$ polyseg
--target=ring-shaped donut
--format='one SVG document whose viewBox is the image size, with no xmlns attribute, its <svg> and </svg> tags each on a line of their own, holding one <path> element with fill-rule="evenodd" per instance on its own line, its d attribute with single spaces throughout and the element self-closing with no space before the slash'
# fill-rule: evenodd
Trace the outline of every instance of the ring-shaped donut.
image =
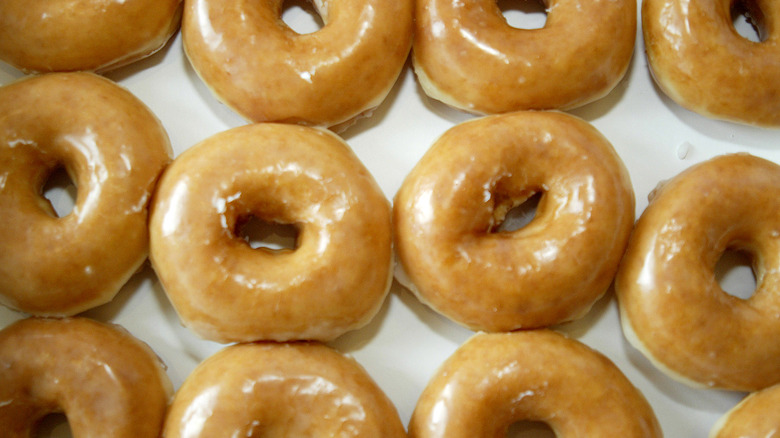
<svg viewBox="0 0 780 438">
<path fill-rule="evenodd" d="M 712 428 L 709 435 L 710 438 L 771 437 L 780 430 L 780 418 L 777 414 L 778 406 L 780 406 L 780 384 L 749 394 L 742 401 L 720 418 Z"/>
<path fill-rule="evenodd" d="M 578 318 L 585 314 L 610 285 L 627 242 L 634 221 L 634 196 L 627 171 L 611 145 L 595 128 L 580 119 L 558 112 L 521 112 L 472 120 L 451 128 L 438 139 L 406 178 L 396 196 L 394 206 L 395 247 L 399 264 L 397 279 L 432 308 L 465 326 L 476 330 L 497 331 L 542 327 Z M 512 232 L 497 230 L 509 211 L 537 193 L 541 195 L 533 221 Z"/>
<path fill-rule="evenodd" d="M 0 331 L 0 426 L 4 438 L 24 438 L 33 436 L 38 422 L 48 414 L 65 413 L 73 437 L 108 436 L 115 438 L 157 438 L 161 432 L 169 400 L 173 393 L 173 387 L 160 360 L 148 346 L 120 327 L 83 318 L 51 319 L 31 318 L 18 321 Z"/>
<path fill-rule="evenodd" d="M 546 423 L 556 436 L 621 437 L 651 438 L 663 436 L 651 407 L 643 396 L 608 358 L 583 344 L 552 331 L 537 330 L 475 335 L 454 352 L 431 379 L 419 398 L 408 428 L 410 438 L 464 438 L 505 436 L 509 427 L 518 421 L 534 421 Z"/>
<path fill-rule="evenodd" d="M 220 436 L 336 437 L 341 436 L 395 438 L 407 437 L 394 405 L 358 363 L 323 345 L 315 343 L 251 343 L 233 345 L 218 352 L 204 361 L 189 375 L 176 394 L 165 423 L 164 434 L 165 438 L 194 438 Z"/>
<path fill-rule="evenodd" d="M 780 3 L 771 0 L 644 0 L 642 10 L 642 24 L 647 57 L 653 77 L 665 94 L 683 107 L 708 117 L 761 126 L 780 126 L 780 52 Z M 732 23 L 732 5 L 741 2 L 753 8 L 753 17 L 762 17 L 764 22 L 759 24 L 768 33 L 762 42 L 750 41 L 739 34 Z"/>
<path fill-rule="evenodd" d="M 392 281 L 392 246 L 390 205 L 378 185 L 346 143 L 334 134 L 321 129 L 281 124 L 258 124 L 235 128 L 215 135 L 184 152 L 170 166 L 160 181 L 150 222 L 152 263 L 167 293 L 184 324 L 205 338 L 223 342 L 263 340 L 329 340 L 367 323 L 380 309 Z M 241 237 L 237 226 L 251 218 L 293 226 L 298 232 L 296 247 L 277 251 L 252 247 Z"/>
<path fill-rule="evenodd" d="M 297 34 L 281 18 L 283 0 L 256 1 L 186 0 L 182 28 L 184 47 L 195 70 L 218 98 L 246 119 L 256 122 L 284 122 L 343 129 L 357 117 L 372 110 L 382 102 L 394 84 L 402 69 L 411 47 L 413 13 L 412 0 L 316 0 L 312 1 L 325 25 L 318 31 L 308 34 Z"/>
<path fill-rule="evenodd" d="M 120 67 L 148 56 L 162 48 L 179 27 L 181 14 L 181 0 L 133 0 L 111 1 L 85 0 L 53 0 L 42 2 L 32 2 L 24 0 L 5 0 L 0 3 L 0 59 L 26 72 L 106 71 Z"/>
<path fill-rule="evenodd" d="M 629 341 L 663 371 L 690 385 L 749 391 L 764 388 L 780 381 L 780 238 L 780 166 L 766 160 L 746 154 L 720 156 L 691 167 L 661 186 L 654 193 L 649 205 L 638 220 L 616 278 L 615 286 L 620 307 L 623 330 Z M 742 299 L 725 293 L 716 279 L 715 266 L 726 250 L 743 251 L 751 256 L 758 287 L 750 298 Z"/>
<path fill-rule="evenodd" d="M 547 8 L 547 21 L 542 29 L 517 29 L 508 24 L 495 0 L 422 0 L 417 2 L 414 40 L 412 54 L 414 69 L 421 85 L 426 94 L 449 105 L 472 113 L 491 114 L 533 109 L 569 109 L 589 103 L 608 94 L 626 73 L 632 56 L 636 34 L 636 0 L 597 1 L 585 0 L 550 0 L 544 2 Z"/>
<path fill-rule="evenodd" d="M 24 79 L 0 88 L 0 212 L 4 225 L 0 230 L 0 303 L 25 312 L 38 315 L 71 315 L 110 301 L 147 258 L 148 248 L 147 209 L 159 175 L 172 158 L 167 134 L 159 121 L 143 103 L 126 90 L 104 78 L 90 73 L 53 73 Z M 78 190 L 72 213 L 59 218 L 47 199 L 41 195 L 48 177 L 59 168 L 64 168 Z"/>
</svg>

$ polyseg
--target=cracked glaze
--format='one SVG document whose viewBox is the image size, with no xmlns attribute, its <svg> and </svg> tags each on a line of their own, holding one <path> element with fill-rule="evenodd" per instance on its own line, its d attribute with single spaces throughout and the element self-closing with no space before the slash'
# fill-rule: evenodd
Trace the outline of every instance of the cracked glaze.
<svg viewBox="0 0 780 438">
<path fill-rule="evenodd" d="M 292 125 L 258 124 L 221 132 L 186 151 L 168 168 L 160 183 L 151 219 L 151 261 L 184 324 L 206 338 L 226 342 L 232 341 L 309 339 L 329 340 L 366 323 L 378 311 L 389 289 L 392 273 L 390 206 L 376 182 L 345 143 L 329 131 Z M 288 224 L 298 229 L 297 248 L 275 251 L 263 248 L 254 249 L 237 234 L 238 224 L 252 217 L 271 223 Z"/>
<path fill-rule="evenodd" d="M 146 106 L 124 89 L 97 75 L 86 73 L 54 73 L 21 80 L 0 88 L 0 168 L 3 172 L 0 187 L 0 213 L 6 226 L 0 228 L 0 302 L 13 308 L 39 315 L 71 315 L 110 301 L 146 258 L 148 248 L 147 207 L 159 175 L 171 159 L 172 152 L 165 129 Z M 43 188 L 50 175 L 58 168 L 65 169 L 78 190 L 73 211 L 60 219 L 48 200 L 42 196 Z"/>
<path fill-rule="evenodd" d="M 412 0 L 331 0 L 314 2 L 325 24 L 321 29 L 309 34 L 297 34 L 281 20 L 282 0 L 257 1 L 193 0 L 186 5 L 182 29 L 186 52 L 196 71 L 218 98 L 245 118 L 257 122 L 291 122 L 324 127 L 344 124 L 379 105 L 392 87 L 401 71 L 411 47 L 412 29 Z"/>
<path fill-rule="evenodd" d="M 564 114 L 529 112 L 487 117 L 459 125 L 445 133 L 419 162 L 404 182 L 395 199 L 394 216 L 397 256 L 403 271 L 397 278 L 434 309 L 467 327 L 488 331 L 501 331 L 545 326 L 581 317 L 605 293 L 616 270 L 634 220 L 634 200 L 630 180 L 622 162 L 606 139 L 586 122 Z M 511 208 L 521 204 L 535 193 L 542 195 L 533 220 L 526 226 L 512 232 L 493 231 Z"/>
<path fill-rule="evenodd" d="M 399 438 L 407 436 L 394 406 L 358 363 L 325 346 L 313 343 L 263 344 L 236 344 L 226 348 L 209 358 L 195 369 L 177 393 L 167 418 L 164 434 L 165 438 L 232 437 L 260 436 L 270 438 L 316 436 Z"/>
<path fill-rule="evenodd" d="M 748 391 L 759 389 L 780 381 L 780 295 L 778 288 L 780 258 L 780 167 L 768 161 L 745 154 L 723 155 L 691 167 L 657 189 L 648 207 L 637 222 L 615 282 L 624 332 L 629 340 L 663 371 L 691 385 Z M 754 294 L 746 300 L 725 293 L 716 280 L 715 267 L 725 250 L 739 250 L 751 255 L 757 284 Z"/>
<path fill-rule="evenodd" d="M 508 25 L 495 0 L 423 0 L 417 2 L 413 58 L 415 71 L 425 92 L 430 96 L 460 109 L 479 114 L 491 114 L 530 109 L 568 109 L 583 105 L 606 95 L 626 73 L 633 51 L 636 32 L 636 2 L 632 0 L 551 0 L 547 2 L 547 21 L 543 29 L 517 29 Z"/>
</svg>

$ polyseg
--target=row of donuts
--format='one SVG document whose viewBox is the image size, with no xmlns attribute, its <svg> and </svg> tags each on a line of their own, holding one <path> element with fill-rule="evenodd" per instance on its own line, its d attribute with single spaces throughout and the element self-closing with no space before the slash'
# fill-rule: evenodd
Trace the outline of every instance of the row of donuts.
<svg viewBox="0 0 780 438">
<path fill-rule="evenodd" d="M 573 127 L 572 131 L 580 137 L 578 141 L 585 144 L 602 142 L 605 140 L 594 133 L 592 128 L 587 126 L 584 122 L 578 121 L 572 117 L 557 113 L 531 113 L 529 114 L 519 114 L 484 118 L 465 124 L 459 128 L 467 130 L 472 130 L 470 134 L 463 136 L 476 135 L 477 137 L 473 139 L 476 144 L 482 144 L 495 141 L 495 143 L 500 145 L 503 139 L 488 139 L 483 136 L 487 134 L 492 135 L 495 133 L 513 131 L 515 134 L 508 137 L 516 137 L 516 131 L 529 128 L 522 126 L 518 127 L 513 125 L 515 131 L 505 128 L 501 128 L 501 124 L 514 123 L 521 123 L 524 118 L 531 118 L 532 123 L 530 125 L 537 126 L 543 131 L 531 136 L 538 139 L 543 148 L 553 155 L 560 163 L 565 164 L 566 160 L 562 158 L 562 151 L 566 151 L 575 147 L 571 145 L 551 148 L 549 146 L 552 141 L 558 138 L 558 133 L 552 127 L 569 124 Z M 599 214 L 595 214 L 595 208 L 590 208 L 584 209 L 582 200 L 586 198 L 591 198 L 598 199 L 599 195 L 595 195 L 595 185 L 590 182 L 587 190 L 574 190 L 578 193 L 587 193 L 587 196 L 583 196 L 567 194 L 561 195 L 554 195 L 555 191 L 553 182 L 541 181 L 534 181 L 534 178 L 530 178 L 531 184 L 528 186 L 523 186 L 523 179 L 513 182 L 510 174 L 504 169 L 497 169 L 493 168 L 500 177 L 494 180 L 489 184 L 478 184 L 471 186 L 472 191 L 476 186 L 478 198 L 482 200 L 482 204 L 488 203 L 495 206 L 491 215 L 496 211 L 505 211 L 511 208 L 514 203 L 522 202 L 522 196 L 528 197 L 530 188 L 536 187 L 536 190 L 544 190 L 548 193 L 552 193 L 547 197 L 552 198 L 573 199 L 577 202 L 568 203 L 564 203 L 564 207 L 546 207 L 547 204 L 540 202 L 540 213 L 547 211 L 581 212 L 586 211 L 588 216 L 599 216 Z M 729 202 L 735 203 L 739 200 L 752 199 L 764 208 L 771 204 L 772 197 L 777 185 L 773 180 L 772 173 L 776 173 L 775 166 L 770 163 L 744 156 L 723 157 L 721 161 L 715 160 L 709 166 L 716 166 L 715 174 L 720 177 L 727 172 L 735 172 L 739 175 L 746 174 L 756 175 L 757 182 L 755 187 L 744 192 L 740 192 L 728 199 Z M 12 164 L 24 163 L 26 164 L 35 163 L 41 161 L 40 159 L 27 157 L 23 159 L 18 159 L 14 154 L 20 151 L 29 151 L 24 153 L 19 152 L 23 156 L 30 151 L 34 151 L 40 155 L 41 149 L 45 149 L 46 145 L 50 143 L 46 139 L 33 136 L 27 137 L 17 135 L 20 133 L 29 133 L 25 131 L 17 129 L 21 126 L 41 126 L 40 118 L 35 120 L 35 123 L 27 124 L 21 123 L 12 129 L 7 129 L 6 132 L 12 133 L 17 136 L 8 140 L 8 144 L 12 146 L 6 149 L 14 153 L 4 156 L 4 163 L 8 163 L 7 169 L 13 169 Z M 107 161 L 103 158 L 95 160 L 96 157 L 103 157 L 103 154 L 90 149 L 90 145 L 104 144 L 100 141 L 97 141 L 99 134 L 98 130 L 85 129 L 89 136 L 85 136 L 83 131 L 80 135 L 59 135 L 64 139 L 63 144 L 69 143 L 74 144 L 82 151 L 86 151 L 88 156 L 86 168 L 94 170 L 99 173 L 112 174 L 108 169 L 113 169 L 112 166 L 107 165 Z M 248 197 L 235 204 L 232 213 L 228 212 L 227 204 L 241 199 L 244 195 L 244 191 L 234 191 L 222 196 L 205 197 L 212 201 L 211 206 L 217 214 L 215 216 L 220 224 L 226 223 L 231 216 L 234 220 L 243 214 L 247 214 L 247 211 L 251 214 L 260 214 L 255 211 L 248 210 L 247 204 L 241 204 L 241 202 L 252 201 L 252 196 L 257 196 L 247 194 Z M 58 81 L 62 78 L 77 78 L 89 82 L 94 81 L 101 84 L 98 88 L 103 89 L 101 96 L 105 99 L 108 93 L 104 88 L 109 82 L 94 75 L 82 74 L 70 74 L 66 75 L 51 75 L 33 78 L 18 83 L 17 86 L 20 84 L 32 84 L 47 83 L 51 80 Z M 290 126 L 264 125 L 263 129 L 274 127 L 284 130 L 317 133 L 317 136 L 327 139 L 336 140 L 337 145 L 335 149 L 349 150 L 343 143 L 338 142 L 338 138 L 330 134 L 324 134 L 320 131 L 297 127 Z M 497 235 L 504 236 L 511 234 L 522 234 L 520 233 L 485 233 L 484 230 L 488 230 L 502 221 L 503 218 L 500 215 L 494 216 L 487 220 L 487 225 L 483 229 L 483 235 L 493 238 Z M 95 197 L 88 195 L 83 198 L 91 201 L 87 203 L 91 206 L 74 209 L 75 217 L 78 217 L 80 212 L 85 212 L 94 210 L 95 206 L 99 204 Z M 187 223 L 182 218 L 178 213 L 171 213 L 173 218 L 169 222 L 169 228 L 172 232 Z M 19 187 L 19 175 L 6 175 L 4 178 L 4 188 L 8 188 L 10 194 L 10 188 Z M 421 218 L 431 217 L 436 213 L 429 203 L 412 215 Z M 752 242 L 752 236 L 745 231 L 735 232 L 739 243 L 745 245 L 749 242 Z M 764 355 L 762 360 L 770 365 L 760 368 L 765 374 L 773 375 L 777 375 L 777 373 L 772 371 L 771 365 L 774 361 Z M 79 99 L 65 99 L 69 103 L 68 107 L 76 109 L 73 104 L 73 100 L 85 100 L 85 96 L 89 95 L 90 93 L 79 90 L 75 94 L 79 96 Z M 126 173 L 135 166 L 130 165 L 127 157 L 127 145 L 125 145 L 125 156 L 122 160 L 124 163 L 124 172 Z M 747 340 L 743 340 L 740 345 L 760 344 L 756 340 L 760 340 L 761 336 L 757 338 L 742 338 Z M 732 244 L 731 238 L 730 234 L 729 236 L 722 238 L 719 242 L 722 246 L 720 250 Z M 440 192 L 426 189 L 422 191 L 423 194 L 427 193 L 427 195 L 416 197 L 419 198 L 429 198 L 436 194 L 439 196 Z M 293 165 L 286 165 L 285 168 L 293 174 L 301 174 L 301 168 Z M 459 154 L 452 152 L 459 148 L 456 146 L 447 146 L 450 151 L 444 156 L 457 157 Z M 770 225 L 770 228 L 758 234 L 762 238 L 774 236 Z M 507 158 L 507 163 L 512 163 L 511 157 L 505 150 L 498 155 L 503 158 Z M 24 100 L 17 97 L 1 100 L 18 104 Z M 346 200 L 339 200 L 341 208 L 337 208 L 334 210 L 348 210 Z M 38 176 L 37 181 L 40 182 L 47 171 L 38 169 Z M 123 211 L 127 213 L 133 212 L 134 209 L 121 209 L 114 206 L 113 212 Z M 571 156 L 578 157 L 581 161 L 583 157 L 587 157 L 588 153 L 575 153 Z M 619 178 L 614 179 L 625 182 L 626 178 L 622 171 L 618 171 Z M 79 269 L 92 274 L 96 270 L 92 265 L 86 264 L 91 269 Z M 771 331 L 762 335 L 770 340 L 776 339 Z M 138 198 L 146 202 L 151 196 L 148 192 Z M 435 156 L 437 148 L 445 148 L 442 146 L 434 146 L 431 150 L 430 155 Z M 508 199 L 517 193 L 521 194 L 520 201 Z M 240 128 L 240 132 L 248 132 L 252 129 L 262 129 L 253 127 Z M 231 189 L 235 190 L 238 186 L 231 186 L 228 184 L 219 184 L 225 187 L 226 190 Z M 69 83 L 64 89 L 78 90 L 72 83 Z M 165 234 L 165 220 L 161 220 L 160 230 L 163 230 L 162 234 Z M 86 112 L 86 114 L 99 114 L 105 111 L 100 110 L 96 111 L 94 110 Z M 103 177 L 85 177 L 86 180 L 91 181 L 99 180 Z M 479 217 L 485 214 L 477 212 L 473 214 L 468 214 L 465 216 Z M 40 90 L 32 94 L 39 96 L 39 98 L 47 93 Z M 64 158 L 53 157 L 49 157 L 49 160 L 43 162 L 52 162 Z M 464 207 L 456 207 L 452 210 L 464 213 Z M 196 241 L 211 243 L 211 239 L 196 239 Z M 213 161 L 218 158 L 212 154 L 206 161 Z M 34 188 L 25 191 L 32 193 L 41 193 Z M 317 177 L 313 178 L 316 181 L 323 181 L 322 175 L 318 175 Z M 773 210 L 769 209 L 766 216 L 771 219 Z M 36 117 L 40 117 L 44 112 L 35 111 Z M 253 282 L 243 278 L 243 282 L 251 285 Z M 756 297 L 763 297 L 767 295 L 763 293 L 757 293 Z M 648 256 L 640 257 L 641 260 L 645 261 L 649 260 Z M 667 242 L 663 245 L 664 247 L 675 246 Z M 185 193 L 187 186 L 183 189 L 179 189 L 179 193 Z M 717 194 L 727 190 L 724 188 L 719 188 Z M 8 89 L 15 90 L 19 89 L 15 87 L 4 88 L 4 91 Z M 238 175 L 247 174 L 247 172 L 233 172 Z M 692 229 L 700 229 L 702 224 L 698 224 Z M 756 225 L 750 225 L 747 230 L 753 230 Z M 761 344 L 760 348 L 766 349 L 768 344 Z M 182 184 L 173 184 L 172 187 L 182 187 Z M 767 200 L 758 196 L 760 195 L 768 195 Z M 477 259 L 482 256 L 470 255 L 470 257 Z M 422 163 L 429 159 L 433 160 L 435 158 L 426 158 L 420 162 Z M 559 252 L 559 250 L 553 250 L 548 255 Z M 711 188 L 714 184 L 710 181 L 707 186 Z M 317 207 L 315 211 L 320 212 L 324 209 Z M 264 131 L 263 137 L 271 137 Z M 316 190 L 307 189 L 306 192 L 316 192 Z M 540 178 L 547 175 L 537 175 L 535 178 Z M 176 202 L 171 204 L 175 207 L 180 204 Z M 57 102 L 61 109 L 63 102 Z M 325 198 L 332 197 L 331 193 L 325 196 Z M 741 209 L 743 217 L 748 217 Z M 13 253 L 13 251 L 3 251 L 3 253 Z M 606 147 L 606 146 L 593 147 L 596 149 Z M 513 171 L 521 174 L 518 168 Z M 464 177 L 462 181 L 472 180 Z M 770 348 L 768 354 L 772 354 L 773 350 Z M 494 126 L 482 126 L 486 123 Z M 230 227 L 224 228 L 224 225 L 221 230 L 230 229 Z M 583 178 L 586 180 L 600 178 Z M 716 355 L 706 353 L 714 358 Z M 299 151 L 297 155 L 306 155 L 306 153 L 301 154 Z M 221 165 L 217 166 L 211 166 L 219 168 L 224 166 Z M 272 206 L 272 210 L 280 208 Z M 764 382 L 758 384 L 764 387 Z M 665 193 L 664 189 L 658 193 Z M 705 189 L 701 193 L 708 193 Z M 574 204 L 578 208 L 571 208 Z M 526 228 L 533 229 L 533 225 Z M 9 227 L 17 230 L 21 228 Z M 20 272 L 27 272 L 21 268 Z M 632 283 L 641 283 L 643 282 L 635 281 Z M 680 342 L 678 338 L 673 342 Z M 100 119 L 91 119 L 93 122 Z M 497 285 L 498 290 L 503 288 Z M 287 134 L 280 137 L 286 138 Z M 80 179 L 77 175 L 74 179 Z M 662 199 L 659 195 L 656 199 Z M 40 205 L 41 201 L 35 201 Z M 713 259 L 710 255 L 707 259 Z M 653 267 L 658 263 L 652 263 Z M 626 284 L 632 284 L 630 280 Z M 602 157 L 603 161 L 609 162 Z M 403 258 L 401 257 L 402 266 L 403 264 Z M 502 148 L 497 147 L 500 152 Z M 673 222 L 680 219 L 675 218 Z M 84 186 L 89 187 L 89 183 Z M 240 192 L 241 196 L 236 196 Z M 545 214 L 540 214 L 541 218 Z M 318 247 L 323 245 L 313 245 Z M 603 290 L 607 287 L 603 285 Z M 275 163 L 280 162 L 276 159 Z M 326 177 L 328 180 L 333 178 Z M 759 247 L 766 244 L 762 243 Z M 77 113 L 82 111 L 73 111 Z M 73 141 L 74 138 L 79 141 Z M 579 143 L 574 141 L 570 143 Z M 176 189 L 170 192 L 176 192 Z M 725 204 L 731 206 L 731 203 Z M 607 277 L 612 276 L 609 273 Z M 187 168 L 193 167 L 188 165 Z M 643 275 L 642 278 L 648 277 Z M 745 337 L 750 335 L 749 332 Z M 7 113 L 11 114 L 11 110 Z M 67 163 L 63 164 L 67 167 Z M 617 167 L 620 169 L 622 165 Z M 399 195 L 398 199 L 402 199 Z M 629 209 L 633 210 L 633 206 Z M 318 235 L 322 233 L 314 233 Z M 770 326 L 769 330 L 773 330 Z M 24 170 L 29 172 L 29 169 Z M 620 196 L 615 197 L 620 199 Z M 625 209 L 625 206 L 620 207 Z M 644 282 L 645 286 L 648 283 Z M 619 292 L 622 289 L 618 288 Z M 770 347 L 773 344 L 769 343 Z M 572 178 L 576 181 L 578 179 Z M 572 221 L 576 224 L 578 222 Z M 381 298 L 379 302 L 381 305 Z M 733 348 L 732 346 L 726 348 Z M 716 383 L 719 387 L 721 385 Z M 457 141 L 453 143 L 457 144 Z"/>
<path fill-rule="evenodd" d="M 25 1 L 17 0 L 0 4 L 0 59 L 26 71 L 108 71 L 158 51 L 181 25 L 185 53 L 198 74 L 220 100 L 251 122 L 292 122 L 344 130 L 358 117 L 367 115 L 383 101 L 400 74 L 411 49 L 414 70 L 426 94 L 456 108 L 481 115 L 526 110 L 571 109 L 599 99 L 609 93 L 625 75 L 634 51 L 637 2 L 633 0 L 602 2 L 567 0 L 548 5 L 543 29 L 519 29 L 509 26 L 496 1 L 408 0 L 389 2 L 374 0 L 311 1 L 324 26 L 310 34 L 298 34 L 281 19 L 284 2 L 242 3 L 211 0 L 134 0 L 105 4 L 87 0 L 65 7 L 56 1 L 30 8 Z M 740 35 L 733 25 L 732 9 L 715 2 L 689 4 L 674 0 L 645 0 L 642 4 L 642 28 L 650 69 L 661 89 L 680 105 L 709 117 L 764 126 L 780 126 L 776 100 L 780 79 L 775 67 L 778 57 L 773 29 L 775 5 L 765 2 L 747 2 L 748 16 L 763 38 L 756 42 Z M 83 32 L 84 26 L 94 27 L 95 32 Z"/>
</svg>

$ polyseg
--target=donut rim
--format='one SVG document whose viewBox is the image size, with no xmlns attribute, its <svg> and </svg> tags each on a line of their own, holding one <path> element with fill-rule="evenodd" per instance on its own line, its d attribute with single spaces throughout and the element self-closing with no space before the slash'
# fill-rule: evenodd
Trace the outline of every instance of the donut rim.
<svg viewBox="0 0 780 438">
<path fill-rule="evenodd" d="M 0 232 L 0 304 L 37 316 L 70 316 L 110 301 L 147 258 L 148 246 L 147 209 L 159 176 L 171 160 L 172 150 L 167 133 L 159 120 L 144 103 L 124 88 L 101 76 L 86 72 L 52 73 L 25 77 L 0 88 L 3 99 L 14 102 L 14 110 L 5 114 L 0 123 L 3 144 L 0 148 L 0 167 L 5 168 L 0 195 L 0 210 L 8 222 L 23 221 L 26 233 L 6 229 Z M 43 187 L 50 175 L 59 168 L 65 169 L 77 190 L 74 208 L 69 214 L 59 217 L 43 194 Z M 51 108 L 51 101 L 61 106 Z M 67 104 L 69 111 L 61 110 Z"/>
<path fill-rule="evenodd" d="M 182 153 L 165 172 L 158 187 L 150 219 L 151 237 L 150 260 L 183 324 L 202 337 L 219 342 L 284 341 L 311 340 L 328 341 L 368 323 L 382 306 L 392 284 L 392 249 L 390 204 L 371 175 L 347 144 L 339 137 L 327 130 L 296 125 L 265 123 L 232 128 L 208 138 Z M 297 227 L 298 235 L 295 249 L 278 251 L 252 247 L 236 234 L 236 224 L 248 216 Z M 194 263 L 209 267 L 203 280 L 197 272 L 182 268 Z M 325 171 L 311 164 L 317 161 L 337 163 Z M 188 207 L 195 209 L 204 204 L 207 214 L 196 216 Z M 233 296 L 226 308 L 219 305 L 223 296 Z M 205 195 L 211 204 L 198 202 Z M 271 156 L 280 158 L 278 162 L 268 162 Z M 240 171 L 228 173 L 220 169 L 235 169 Z M 343 247 L 351 250 L 338 252 Z"/>
<path fill-rule="evenodd" d="M 426 153 L 406 178 L 396 195 L 394 206 L 395 248 L 397 259 L 396 278 L 425 304 L 459 324 L 471 329 L 491 332 L 538 328 L 579 318 L 588 312 L 593 304 L 607 292 L 627 241 L 634 218 L 634 196 L 630 178 L 620 158 L 606 138 L 591 125 L 576 117 L 556 111 L 542 112 L 529 111 L 482 117 L 458 125 L 445 132 Z M 596 239 L 601 254 L 589 259 L 599 261 L 599 267 L 589 266 L 579 273 L 551 274 L 548 265 L 532 253 L 544 250 L 543 235 L 563 223 L 571 233 L 555 239 L 568 241 L 568 246 L 580 248 L 587 240 L 579 230 L 587 228 L 599 219 L 611 224 L 592 228 L 591 235 L 601 234 L 604 239 Z M 524 269 L 510 281 L 494 282 L 493 277 L 500 270 L 483 271 L 467 266 L 480 257 L 481 241 L 502 250 L 503 258 L 513 257 L 510 266 L 541 265 L 535 269 Z M 523 203 L 537 192 L 542 194 L 533 221 L 513 232 L 489 232 L 501 222 L 510 209 Z M 595 173 L 580 171 L 570 180 L 558 169 L 530 165 L 531 155 L 549 162 L 554 157 L 583 156 Z M 609 202 L 583 204 L 593 217 L 583 221 L 577 214 L 565 215 L 570 195 L 575 198 L 579 184 Z M 437 214 L 453 221 L 433 217 L 430 221 L 418 221 L 419 214 L 429 202 L 440 208 Z M 484 151 L 473 149 L 482 161 L 488 155 L 496 159 L 483 166 L 469 150 L 474 145 L 484 145 Z M 462 271 L 473 272 L 475 280 L 460 279 L 456 284 L 447 280 Z M 577 249 L 561 255 L 576 272 Z M 463 166 L 447 173 L 444 169 L 451 157 L 456 157 Z M 517 130 L 533 129 L 538 122 L 544 126 L 524 136 L 517 136 Z M 533 285 L 534 294 L 524 294 L 520 280 Z M 517 156 L 518 168 L 509 168 L 510 154 Z M 477 301 L 476 292 L 494 291 L 481 301 Z M 514 255 L 507 253 L 504 244 L 512 246 Z M 434 198 L 422 197 L 429 192 L 438 192 Z M 565 278 L 576 278 L 576 282 L 567 284 Z M 474 248 L 474 254 L 464 254 L 468 248 Z M 451 182 L 469 180 L 469 185 Z M 545 284 L 543 277 L 556 279 Z M 455 186 L 464 188 L 449 192 Z M 529 157 L 521 156 L 523 150 Z M 441 254 L 433 253 L 435 247 Z"/>
<path fill-rule="evenodd" d="M 501 436 L 509 426 L 520 421 L 536 421 L 545 423 L 559 436 L 577 435 L 600 436 L 662 437 L 661 428 L 650 405 L 643 395 L 608 357 L 581 342 L 549 329 L 541 329 L 501 333 L 476 333 L 450 355 L 432 377 L 418 399 L 408 427 L 410 438 Z M 593 423 L 573 421 L 588 416 L 593 416 Z M 616 418 L 620 420 L 617 430 L 613 429 Z"/>
<path fill-rule="evenodd" d="M 775 266 L 780 264 L 774 233 L 780 234 L 780 222 L 771 220 L 772 212 L 780 215 L 780 207 L 757 199 L 756 194 L 780 193 L 780 165 L 745 153 L 720 155 L 692 166 L 658 187 L 653 193 L 650 203 L 638 220 L 616 278 L 615 285 L 624 337 L 657 368 L 669 377 L 695 388 L 715 388 L 740 391 L 756 390 L 780 382 L 780 365 L 775 365 L 780 354 L 780 347 L 770 348 L 780 336 L 780 322 L 771 323 L 780 310 L 775 287 L 777 283 Z M 751 256 L 757 288 L 747 300 L 723 292 L 715 277 L 715 265 L 726 250 L 739 250 Z M 729 184 L 730 177 L 741 182 L 736 185 Z M 678 313 L 667 309 L 682 309 Z"/>
</svg>

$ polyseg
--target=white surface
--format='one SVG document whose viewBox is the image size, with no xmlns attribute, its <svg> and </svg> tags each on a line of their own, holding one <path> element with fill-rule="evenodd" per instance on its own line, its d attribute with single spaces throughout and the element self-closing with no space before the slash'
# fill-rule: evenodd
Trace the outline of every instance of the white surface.
<svg viewBox="0 0 780 438">
<path fill-rule="evenodd" d="M 652 82 L 643 53 L 642 37 L 638 34 L 635 55 L 627 76 L 605 99 L 570 112 L 592 123 L 611 141 L 629 169 L 637 198 L 637 216 L 647 206 L 647 195 L 659 181 L 670 178 L 692 164 L 722 153 L 745 151 L 780 163 L 780 131 L 766 130 L 705 119 L 683 109 L 662 95 Z M 383 308 L 369 326 L 338 339 L 332 346 L 356 357 L 395 403 L 403 422 L 407 424 L 419 395 L 436 369 L 471 333 L 422 306 L 411 294 L 395 283 Z M 690 389 L 664 376 L 624 340 L 619 326 L 615 300 L 611 290 L 584 319 L 556 328 L 606 354 L 648 398 L 667 437 L 705 436 L 716 420 L 741 399 L 744 394 Z M 474 117 L 448 108 L 424 96 L 408 64 L 394 89 L 372 118 L 360 122 L 343 135 L 380 184 L 388 198 L 392 198 L 408 172 L 439 135 L 455 124 Z M 161 119 L 170 136 L 176 155 L 208 136 L 246 122 L 216 101 L 192 70 L 183 52 L 179 35 L 163 51 L 146 60 L 107 75 L 132 91 Z M 121 324 L 154 348 L 167 364 L 172 381 L 177 388 L 199 362 L 223 346 L 201 340 L 182 327 L 149 265 L 128 283 L 112 303 L 85 313 L 89 317 Z M 752 290 L 753 284 L 748 268 L 741 266 L 725 277 L 728 291 Z M 23 74 L 0 62 L 0 84 L 6 84 Z M 0 307 L 0 328 L 24 316 Z M 303 12 L 287 10 L 287 20 Z M 303 17 L 304 25 L 314 25 L 310 18 Z"/>
</svg>

